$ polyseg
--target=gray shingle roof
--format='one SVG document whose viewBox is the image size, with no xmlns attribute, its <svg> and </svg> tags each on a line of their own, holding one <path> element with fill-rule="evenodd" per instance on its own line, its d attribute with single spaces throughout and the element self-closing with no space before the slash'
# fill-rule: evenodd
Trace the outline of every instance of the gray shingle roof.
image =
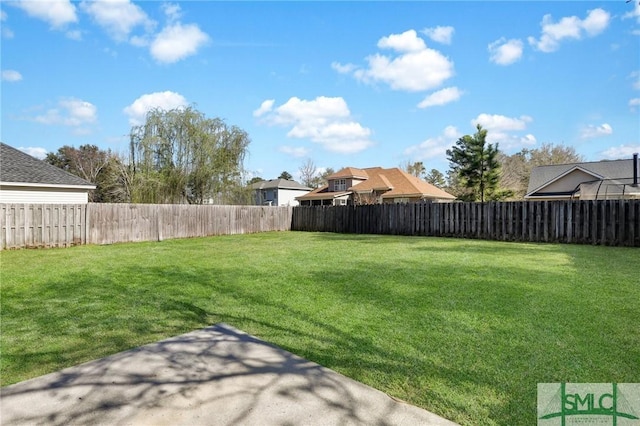
<svg viewBox="0 0 640 426">
<path fill-rule="evenodd" d="M 542 166 L 537 166 L 532 170 L 527 191 L 528 194 L 552 181 L 559 176 L 577 167 L 596 175 L 602 177 L 602 179 L 628 179 L 633 177 L 633 159 L 626 159 L 624 160 L 619 160 L 592 162 L 566 164 Z M 594 177 L 594 180 L 599 178 Z"/>
<path fill-rule="evenodd" d="M 269 189 L 273 188 L 286 189 L 303 190 L 310 191 L 312 188 L 307 187 L 297 182 L 291 180 L 279 179 L 271 179 L 273 180 L 263 181 L 257 182 L 251 185 L 251 189 Z"/>
<path fill-rule="evenodd" d="M 57 167 L 43 161 L 35 158 L 17 149 L 0 142 L 0 182 L 4 183 L 9 182 L 39 184 L 85 186 L 95 187 L 93 184 L 77 176 L 71 174 Z"/>
</svg>

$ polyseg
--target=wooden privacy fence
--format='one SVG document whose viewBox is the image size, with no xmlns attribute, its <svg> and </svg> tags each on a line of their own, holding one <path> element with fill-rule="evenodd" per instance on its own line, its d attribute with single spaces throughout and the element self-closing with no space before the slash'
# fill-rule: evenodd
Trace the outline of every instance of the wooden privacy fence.
<svg viewBox="0 0 640 426">
<path fill-rule="evenodd" d="M 149 241 L 180 238 L 290 230 L 292 212 L 290 207 L 187 205 L 182 204 L 166 205 L 136 204 L 88 204 L 88 242 L 94 244 L 109 244 L 119 242 Z"/>
<path fill-rule="evenodd" d="M 64 247 L 75 245 L 85 244 L 87 240 L 87 229 L 86 204 L 0 204 L 0 249 L 48 247 Z"/>
<path fill-rule="evenodd" d="M 384 204 L 357 206 L 311 206 L 293 207 L 292 230 L 346 233 L 440 236 L 512 241 L 551 242 L 630 246 L 640 246 L 640 200 L 604 200 L 600 201 L 533 201 L 509 202 Z"/>
<path fill-rule="evenodd" d="M 47 247 L 64 247 L 83 244 L 107 244 L 123 242 L 148 241 L 156 241 L 165 239 L 290 230 L 292 207 L 185 205 L 111 204 L 96 204 L 59 205 L 55 204 L 0 204 L 0 249 Z"/>
</svg>

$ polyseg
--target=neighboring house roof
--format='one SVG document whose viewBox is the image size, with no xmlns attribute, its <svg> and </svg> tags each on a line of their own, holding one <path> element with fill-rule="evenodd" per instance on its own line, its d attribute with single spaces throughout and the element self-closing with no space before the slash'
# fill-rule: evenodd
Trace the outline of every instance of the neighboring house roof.
<svg viewBox="0 0 640 426">
<path fill-rule="evenodd" d="M 351 187 L 347 191 L 333 192 L 328 191 L 329 187 L 326 185 L 296 199 L 301 200 L 324 199 L 336 198 L 353 193 L 370 193 L 374 191 L 385 191 L 381 198 L 425 198 L 454 200 L 456 197 L 398 168 L 385 169 L 378 167 L 359 169 L 347 167 L 326 178 L 329 180 L 345 178 L 363 179 L 366 175 L 366 180 L 362 181 Z"/>
<path fill-rule="evenodd" d="M 296 200 L 313 200 L 332 199 L 350 195 L 353 192 L 347 191 L 329 192 L 327 184 L 310 192 L 302 196 L 296 197 Z"/>
<path fill-rule="evenodd" d="M 50 187 L 95 189 L 95 185 L 81 178 L 43 161 L 35 158 L 17 149 L 0 142 L 0 180 L 3 186 L 46 186 Z"/>
<path fill-rule="evenodd" d="M 295 181 L 282 179 L 271 179 L 273 180 L 263 181 L 257 182 L 251 185 L 251 189 L 270 189 L 274 188 L 283 189 L 288 189 L 306 191 L 310 191 L 312 188 L 307 187 Z"/>
<path fill-rule="evenodd" d="M 627 180 L 633 177 L 633 159 L 626 159 L 624 160 L 619 160 L 592 162 L 575 163 L 543 166 L 537 166 L 532 170 L 527 191 L 525 197 L 529 197 L 535 194 L 548 194 L 543 190 L 547 187 L 567 176 L 574 173 L 582 173 L 586 176 L 584 182 L 602 180 Z"/>
<path fill-rule="evenodd" d="M 418 197 L 427 198 L 449 199 L 454 200 L 456 197 L 439 188 L 412 175 L 398 168 L 391 168 L 387 169 L 377 168 L 367 170 L 371 178 L 354 186 L 350 189 L 357 193 L 370 192 L 373 190 L 387 190 L 382 196 L 382 198 Z"/>
<path fill-rule="evenodd" d="M 327 177 L 327 180 L 331 180 L 335 179 L 346 178 L 366 179 L 369 177 L 366 170 L 380 169 L 380 167 L 368 169 L 362 169 L 350 167 L 346 167 Z"/>
</svg>

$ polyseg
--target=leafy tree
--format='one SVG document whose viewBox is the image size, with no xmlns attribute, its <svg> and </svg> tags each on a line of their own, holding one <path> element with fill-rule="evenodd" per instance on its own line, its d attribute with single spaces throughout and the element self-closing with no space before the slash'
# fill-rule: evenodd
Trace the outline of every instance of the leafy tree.
<svg viewBox="0 0 640 426">
<path fill-rule="evenodd" d="M 184 203 L 201 204 L 206 202 L 227 203 L 237 199 L 235 194 L 238 188 L 242 186 L 243 164 L 250 140 L 248 134 L 243 130 L 235 126 L 230 126 L 218 118 L 208 118 L 192 107 L 169 110 L 154 109 L 149 112 L 143 125 L 133 127 L 130 136 L 130 162 L 132 169 L 131 202 L 158 203 Z"/>
<path fill-rule="evenodd" d="M 443 189 L 447 192 L 453 195 L 459 199 L 463 201 L 468 201 L 472 200 L 471 191 L 463 185 L 458 172 L 451 169 L 446 171 L 446 185 Z"/>
<path fill-rule="evenodd" d="M 293 176 L 289 173 L 287 171 L 283 171 L 278 177 L 278 179 L 291 180 L 293 179 Z"/>
<path fill-rule="evenodd" d="M 248 181 L 247 184 L 248 185 L 252 185 L 252 184 L 264 181 L 264 179 L 260 177 L 254 177 Z"/>
<path fill-rule="evenodd" d="M 99 149 L 96 145 L 82 145 L 78 148 L 66 145 L 58 149 L 57 153 L 48 153 L 45 160 L 51 164 L 82 178 L 90 182 L 95 183 L 98 175 L 108 162 L 109 153 Z"/>
<path fill-rule="evenodd" d="M 328 167 L 321 173 L 320 174 L 318 178 L 318 182 L 317 186 L 319 187 L 324 185 L 328 185 L 328 177 L 335 173 L 334 169 L 330 167 Z"/>
<path fill-rule="evenodd" d="M 452 171 L 458 175 L 463 186 L 469 190 L 468 197 L 470 201 L 479 201 L 484 202 L 486 198 L 492 198 L 498 194 L 498 186 L 500 175 L 500 164 L 497 157 L 499 151 L 498 146 L 486 142 L 487 130 L 483 129 L 481 125 L 477 125 L 477 131 L 473 136 L 467 135 L 460 138 L 452 148 L 446 151 Z"/>
<path fill-rule="evenodd" d="M 120 158 L 116 155 L 109 151 L 102 150 L 95 145 L 85 144 L 77 148 L 66 145 L 60 148 L 54 153 L 48 153 L 45 159 L 45 161 L 66 171 L 82 178 L 96 185 L 96 190 L 89 192 L 89 202 L 126 202 L 127 199 L 122 192 L 118 190 L 120 169 Z"/>
<path fill-rule="evenodd" d="M 445 177 L 440 171 L 436 169 L 432 169 L 425 177 L 425 180 L 435 186 L 442 189 L 442 188 L 446 187 L 447 183 L 446 182 Z"/>
</svg>

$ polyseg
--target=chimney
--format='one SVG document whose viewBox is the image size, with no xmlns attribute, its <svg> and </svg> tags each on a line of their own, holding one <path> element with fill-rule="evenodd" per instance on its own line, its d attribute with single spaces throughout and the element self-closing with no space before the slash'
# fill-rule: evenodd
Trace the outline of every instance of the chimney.
<svg viewBox="0 0 640 426">
<path fill-rule="evenodd" d="M 638 153 L 634 153 L 633 156 L 633 185 L 634 187 L 638 187 Z"/>
</svg>

